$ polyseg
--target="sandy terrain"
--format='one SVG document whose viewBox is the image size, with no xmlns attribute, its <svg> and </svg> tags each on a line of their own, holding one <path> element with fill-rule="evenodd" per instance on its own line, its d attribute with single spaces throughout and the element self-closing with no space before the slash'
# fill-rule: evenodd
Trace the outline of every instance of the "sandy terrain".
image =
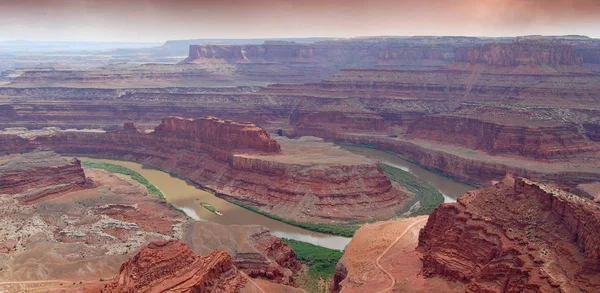
<svg viewBox="0 0 600 293">
<path fill-rule="evenodd" d="M 5 253 L 0 252 L 0 292 L 13 292 L 19 289 L 45 288 L 83 282 L 97 282 L 102 278 L 110 278 L 117 274 L 122 263 L 143 244 L 153 240 L 170 239 L 174 236 L 180 223 L 188 220 L 184 215 L 169 208 L 158 197 L 148 196 L 146 189 L 123 176 L 116 176 L 100 170 L 86 169 L 86 175 L 95 182 L 91 188 L 67 193 L 59 197 L 47 199 L 31 205 L 21 205 L 16 199 L 19 195 L 0 195 L 0 220 L 3 224 L 0 228 L 0 243 L 9 248 Z"/>
<path fill-rule="evenodd" d="M 583 184 L 579 185 L 579 189 L 580 188 L 584 191 L 592 196 L 596 202 L 600 202 L 600 182 L 595 182 L 597 183 Z"/>
<path fill-rule="evenodd" d="M 419 230 L 426 225 L 427 216 L 388 221 L 365 225 L 356 233 L 353 239 L 347 247 L 341 261 L 348 271 L 347 278 L 341 283 L 344 293 L 381 292 L 463 292 L 462 286 L 458 284 L 448 285 L 446 281 L 436 278 L 425 279 L 420 274 L 421 265 L 419 252 L 415 251 L 417 244 Z"/>
<path fill-rule="evenodd" d="M 370 159 L 352 153 L 344 149 L 329 142 L 325 142 L 322 138 L 307 136 L 296 139 L 290 139 L 285 137 L 273 136 L 273 138 L 277 140 L 281 146 L 282 151 L 282 155 L 263 155 L 241 154 L 235 155 L 243 157 L 258 157 L 264 160 L 286 163 L 291 163 L 305 165 L 310 165 L 317 164 L 321 165 L 336 164 L 344 164 L 348 165 L 357 164 L 364 164 L 373 163 Z"/>
</svg>

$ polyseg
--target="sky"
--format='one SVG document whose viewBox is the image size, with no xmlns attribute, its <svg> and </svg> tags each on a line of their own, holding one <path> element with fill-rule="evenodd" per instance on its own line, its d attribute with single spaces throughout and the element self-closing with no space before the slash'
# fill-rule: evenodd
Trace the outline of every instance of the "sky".
<svg viewBox="0 0 600 293">
<path fill-rule="evenodd" d="M 367 1 L 349 0 L 106 0 L 0 0 L 0 40 L 77 41 L 162 42 L 168 40 L 203 38 L 254 38 L 309 37 L 404 36 L 423 35 L 483 36 L 557 35 L 576 34 L 600 38 L 600 0 L 373 0 Z"/>
</svg>

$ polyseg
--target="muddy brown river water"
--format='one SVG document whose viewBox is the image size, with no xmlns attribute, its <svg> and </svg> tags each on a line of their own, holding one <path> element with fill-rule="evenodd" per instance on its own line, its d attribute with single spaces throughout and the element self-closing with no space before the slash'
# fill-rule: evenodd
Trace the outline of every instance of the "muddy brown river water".
<svg viewBox="0 0 600 293">
<path fill-rule="evenodd" d="M 148 169 L 137 163 L 124 161 L 79 157 L 80 160 L 104 162 L 126 167 L 140 173 L 162 191 L 168 201 L 183 211 L 191 218 L 201 221 L 209 221 L 227 225 L 231 224 L 248 225 L 261 225 L 269 228 L 275 236 L 298 240 L 329 248 L 342 250 L 349 242 L 351 238 L 330 235 L 314 232 L 286 224 L 247 210 L 217 197 L 213 194 L 189 184 L 185 181 L 171 176 L 164 172 L 153 169 Z M 343 147 L 348 150 L 365 156 L 373 160 L 385 163 L 412 173 L 417 177 L 429 182 L 441 191 L 447 202 L 455 201 L 457 197 L 474 188 L 468 185 L 456 182 L 438 174 L 429 171 L 389 153 L 372 149 L 357 147 Z M 201 206 L 200 202 L 207 202 L 223 214 L 217 215 Z"/>
<path fill-rule="evenodd" d="M 155 185 L 165 196 L 168 201 L 183 211 L 190 217 L 196 220 L 203 221 L 209 221 L 227 225 L 231 224 L 246 225 L 261 225 L 270 229 L 273 234 L 279 237 L 298 240 L 333 249 L 343 250 L 352 238 L 336 236 L 314 232 L 277 221 L 245 209 L 217 197 L 213 194 L 189 184 L 185 181 L 171 176 L 164 172 L 153 169 L 146 169 L 140 164 L 132 162 L 113 160 L 79 157 L 80 160 L 88 161 L 103 162 L 123 166 L 135 171 L 139 173 Z M 223 214 L 221 215 L 216 215 L 200 205 L 201 202 L 207 202 Z"/>
<path fill-rule="evenodd" d="M 342 147 L 356 154 L 360 154 L 378 162 L 384 163 L 411 173 L 416 177 L 427 181 L 441 192 L 444 196 L 446 202 L 455 202 L 456 198 L 469 191 L 477 188 L 466 184 L 460 183 L 439 174 L 427 170 L 413 163 L 407 161 L 393 154 L 378 150 L 369 148 L 349 146 Z"/>
</svg>

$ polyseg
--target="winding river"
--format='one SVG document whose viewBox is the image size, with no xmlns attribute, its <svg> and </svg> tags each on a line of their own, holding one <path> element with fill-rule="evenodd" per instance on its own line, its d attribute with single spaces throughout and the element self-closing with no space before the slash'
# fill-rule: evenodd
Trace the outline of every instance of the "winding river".
<svg viewBox="0 0 600 293">
<path fill-rule="evenodd" d="M 457 198 L 468 191 L 476 189 L 475 187 L 465 184 L 457 182 L 439 174 L 425 169 L 415 164 L 402 159 L 396 155 L 380 150 L 362 147 L 348 146 L 344 146 L 343 148 L 354 153 L 365 156 L 375 161 L 387 164 L 411 173 L 416 177 L 429 182 L 433 186 L 439 190 L 445 198 L 445 202 L 455 202 Z"/>
<path fill-rule="evenodd" d="M 343 250 L 352 238 L 336 236 L 314 232 L 280 222 L 250 211 L 228 202 L 209 192 L 199 189 L 183 180 L 171 176 L 164 172 L 153 169 L 148 169 L 137 163 L 124 161 L 78 157 L 83 160 L 109 163 L 126 167 L 139 173 L 146 178 L 162 191 L 168 201 L 183 211 L 191 218 L 201 221 L 209 221 L 227 225 L 233 224 L 244 225 L 261 225 L 269 228 L 273 234 L 279 237 L 298 240 L 333 249 Z M 343 147 L 348 150 L 363 155 L 376 161 L 385 163 L 412 173 L 417 177 L 429 182 L 441 191 L 447 202 L 455 201 L 457 197 L 474 188 L 470 186 L 456 182 L 403 160 L 396 156 L 385 152 L 372 149 L 357 147 Z M 215 207 L 223 215 L 216 215 L 200 205 L 201 202 L 206 202 Z"/>
<path fill-rule="evenodd" d="M 181 179 L 175 178 L 164 172 L 153 169 L 148 169 L 137 163 L 124 161 L 79 157 L 80 160 L 88 161 L 103 162 L 123 166 L 135 171 L 139 173 L 151 182 L 162 191 L 168 201 L 183 211 L 193 219 L 201 221 L 209 221 L 227 225 L 233 224 L 244 225 L 261 225 L 269 228 L 272 234 L 279 237 L 302 241 L 333 249 L 343 250 L 348 243 L 350 242 L 351 238 L 330 235 L 311 231 L 283 223 L 269 218 L 245 209 L 238 206 L 218 197 L 211 193 L 198 188 Z M 213 206 L 224 215 L 216 215 L 200 205 L 201 202 L 206 202 Z"/>
</svg>

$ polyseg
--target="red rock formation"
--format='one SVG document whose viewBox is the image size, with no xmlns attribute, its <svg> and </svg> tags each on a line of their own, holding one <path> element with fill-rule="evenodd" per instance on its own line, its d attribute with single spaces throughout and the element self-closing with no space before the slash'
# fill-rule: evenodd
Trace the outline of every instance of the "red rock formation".
<svg viewBox="0 0 600 293">
<path fill-rule="evenodd" d="M 245 277 L 241 275 L 233 265 L 230 257 L 227 253 L 217 250 L 205 256 L 199 256 L 183 243 L 176 241 L 153 242 L 142 248 L 139 253 L 121 266 L 120 273 L 113 282 L 104 288 L 104 292 L 203 292 L 215 292 L 230 293 L 239 292 L 246 281 Z"/>
<path fill-rule="evenodd" d="M 223 249 L 232 255 L 232 262 L 237 268 L 253 278 L 260 277 L 283 284 L 296 284 L 293 276 L 301 267 L 292 248 L 281 241 L 281 239 L 270 234 L 269 230 L 261 226 L 220 225 L 215 223 L 198 221 L 185 224 L 182 228 L 183 232 L 183 240 L 196 254 L 205 254 L 216 249 Z"/>
<path fill-rule="evenodd" d="M 595 141 L 600 141 L 600 124 L 588 123 L 584 123 L 583 126 L 586 134 L 589 139 Z"/>
<path fill-rule="evenodd" d="M 31 202 L 50 195 L 76 189 L 84 188 L 87 184 L 85 176 L 79 160 L 75 159 L 68 161 L 52 151 L 36 151 L 21 155 L 0 166 L 0 194 L 17 194 L 21 193 L 20 200 L 23 202 Z"/>
<path fill-rule="evenodd" d="M 565 157 L 574 154 L 593 151 L 593 147 L 586 142 L 585 138 L 578 130 L 576 126 L 547 123 L 543 126 L 535 126 L 536 121 L 528 121 L 526 117 L 520 117 L 521 122 L 512 117 L 505 116 L 506 121 L 487 121 L 474 117 L 447 115 L 432 115 L 420 118 L 408 128 L 408 134 L 413 138 L 429 140 L 476 149 L 480 149 L 492 154 L 512 153 L 527 157 L 542 159 Z"/>
<path fill-rule="evenodd" d="M 431 148 L 412 141 L 377 136 L 353 135 L 338 136 L 337 142 L 373 146 L 379 149 L 393 152 L 416 162 L 423 166 L 466 182 L 472 182 L 484 186 L 495 180 L 500 180 L 508 173 L 530 178 L 545 182 L 553 182 L 563 186 L 575 187 L 579 184 L 600 181 L 600 170 L 584 170 L 580 168 L 558 169 L 551 169 L 552 164 L 546 164 L 541 168 L 533 168 L 524 164 L 515 164 L 514 160 L 509 164 L 505 158 L 493 160 L 471 156 L 468 149 L 463 149 L 458 153 L 449 152 L 439 148 Z"/>
<path fill-rule="evenodd" d="M 11 105 L 0 105 L 0 120 L 10 120 L 14 119 L 18 116 L 17 113 Z"/>
<path fill-rule="evenodd" d="M 190 140 L 195 140 L 227 152 L 238 151 L 253 151 L 265 153 L 276 153 L 280 152 L 280 146 L 275 140 L 271 139 L 269 134 L 263 129 L 249 122 L 236 122 L 228 120 L 221 120 L 215 117 L 211 117 L 198 119 L 187 119 L 180 117 L 170 117 L 162 120 L 162 123 L 155 128 L 155 133 L 165 136 L 174 136 Z"/>
<path fill-rule="evenodd" d="M 22 153 L 34 150 L 35 148 L 29 141 L 25 139 L 15 135 L 8 135 L 0 134 L 0 151 L 8 153 Z"/>
<path fill-rule="evenodd" d="M 575 291 L 594 292 L 600 289 L 600 246 L 597 232 L 600 227 L 600 205 L 589 200 L 521 178 L 516 179 L 506 178 L 503 183 L 468 193 L 459 198 L 457 203 L 445 204 L 434 210 L 419 237 L 419 248 L 423 253 L 423 273 L 428 276 L 439 276 L 455 281 L 467 283 L 469 292 L 556 292 Z"/>
<path fill-rule="evenodd" d="M 401 207 L 407 196 L 389 181 L 375 162 L 353 155 L 328 144 L 306 141 L 286 141 L 288 148 L 279 153 L 279 144 L 270 139 L 265 131 L 251 124 L 234 124 L 210 119 L 199 122 L 177 118 L 168 118 L 151 134 L 130 129 L 101 133 L 79 132 L 60 132 L 55 135 L 38 137 L 31 143 L 49 147 L 61 153 L 91 155 L 110 158 L 125 158 L 142 162 L 151 166 L 172 171 L 193 182 L 215 191 L 220 196 L 257 206 L 265 211 L 284 217 L 304 221 L 320 221 L 327 219 L 349 220 L 391 217 Z M 228 135 L 221 135 L 216 132 L 221 126 Z M 208 132 L 198 129 L 198 125 L 206 126 Z M 187 139 L 188 135 L 200 139 Z M 217 142 L 225 143 L 222 148 Z"/>
<path fill-rule="evenodd" d="M 497 66 L 543 65 L 547 65 L 555 67 L 566 66 L 583 66 L 582 58 L 578 54 L 573 46 L 535 42 L 525 41 L 510 43 L 489 43 L 478 47 L 470 48 L 457 48 L 455 56 L 455 62 L 480 63 Z"/>
<path fill-rule="evenodd" d="M 474 38 L 420 38 L 416 37 L 403 39 L 385 38 L 371 38 L 323 41 L 310 44 L 305 44 L 290 42 L 266 42 L 260 45 L 254 44 L 243 45 L 223 44 L 190 45 L 189 56 L 183 63 L 225 62 L 230 64 L 249 63 L 274 63 L 297 67 L 306 64 L 320 64 L 319 69 L 328 71 L 332 68 L 353 67 L 360 66 L 364 67 L 383 66 L 418 68 L 439 68 L 451 61 L 454 49 L 460 44 L 470 44 L 480 41 Z"/>
</svg>

